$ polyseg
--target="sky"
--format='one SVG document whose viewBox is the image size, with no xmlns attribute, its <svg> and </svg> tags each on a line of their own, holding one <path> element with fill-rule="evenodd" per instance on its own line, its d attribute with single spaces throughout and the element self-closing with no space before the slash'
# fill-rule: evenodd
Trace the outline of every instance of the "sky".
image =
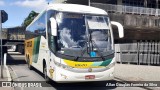
<svg viewBox="0 0 160 90">
<path fill-rule="evenodd" d="M 0 0 L 0 10 L 3 10 L 7 12 L 8 16 L 8 20 L 4 23 L 2 25 L 3 28 L 8 28 L 12 27 L 21 26 L 21 25 L 26 17 L 27 17 L 32 10 L 37 12 L 39 13 L 46 7 L 48 2 L 50 2 L 50 3 L 54 1 L 55 0 Z"/>
</svg>

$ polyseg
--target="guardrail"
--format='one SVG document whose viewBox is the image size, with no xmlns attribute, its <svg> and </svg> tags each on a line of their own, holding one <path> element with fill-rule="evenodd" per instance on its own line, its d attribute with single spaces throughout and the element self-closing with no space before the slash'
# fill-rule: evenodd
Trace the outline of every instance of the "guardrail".
<svg viewBox="0 0 160 90">
<path fill-rule="evenodd" d="M 136 14 L 143 15 L 153 15 L 151 16 L 155 15 L 153 16 L 159 16 L 160 14 L 160 9 L 149 8 L 141 7 L 128 6 L 122 5 L 117 5 L 109 4 L 95 3 L 91 3 L 91 6 L 98 7 L 104 9 L 108 12 L 112 12 L 117 13 L 115 12 L 122 13 Z"/>
</svg>

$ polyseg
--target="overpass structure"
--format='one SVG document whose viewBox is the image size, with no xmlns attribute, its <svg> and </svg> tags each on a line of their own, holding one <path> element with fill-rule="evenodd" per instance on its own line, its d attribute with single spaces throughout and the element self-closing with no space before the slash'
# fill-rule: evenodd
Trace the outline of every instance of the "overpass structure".
<svg viewBox="0 0 160 90">
<path fill-rule="evenodd" d="M 16 51 L 21 52 L 23 55 L 24 51 L 24 43 L 25 35 L 25 31 L 24 27 L 15 27 L 11 28 L 3 28 L 3 36 L 0 37 L 4 40 L 2 40 L 3 44 L 3 46 L 5 46 L 9 48 L 13 47 L 11 46 L 16 46 Z"/>
</svg>

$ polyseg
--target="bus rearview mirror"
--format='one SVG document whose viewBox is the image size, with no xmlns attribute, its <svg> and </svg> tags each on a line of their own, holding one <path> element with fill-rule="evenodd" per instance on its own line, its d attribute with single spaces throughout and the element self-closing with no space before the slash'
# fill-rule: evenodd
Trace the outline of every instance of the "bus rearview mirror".
<svg viewBox="0 0 160 90">
<path fill-rule="evenodd" d="M 51 33 L 53 36 L 57 36 L 57 24 L 55 18 L 50 18 L 51 26 Z"/>
<path fill-rule="evenodd" d="M 124 28 L 123 27 L 119 22 L 111 21 L 111 24 L 117 26 L 118 27 L 119 37 L 119 38 L 123 38 L 124 36 Z"/>
</svg>

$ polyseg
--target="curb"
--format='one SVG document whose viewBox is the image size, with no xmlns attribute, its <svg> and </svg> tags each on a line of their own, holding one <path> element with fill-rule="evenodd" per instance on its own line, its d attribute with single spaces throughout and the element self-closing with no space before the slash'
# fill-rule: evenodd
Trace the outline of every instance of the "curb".
<svg viewBox="0 0 160 90">
<path fill-rule="evenodd" d="M 11 77 L 9 70 L 7 65 L 4 65 L 4 66 L 6 70 L 5 69 L 7 77 L 7 81 L 11 81 L 12 80 Z"/>
</svg>

